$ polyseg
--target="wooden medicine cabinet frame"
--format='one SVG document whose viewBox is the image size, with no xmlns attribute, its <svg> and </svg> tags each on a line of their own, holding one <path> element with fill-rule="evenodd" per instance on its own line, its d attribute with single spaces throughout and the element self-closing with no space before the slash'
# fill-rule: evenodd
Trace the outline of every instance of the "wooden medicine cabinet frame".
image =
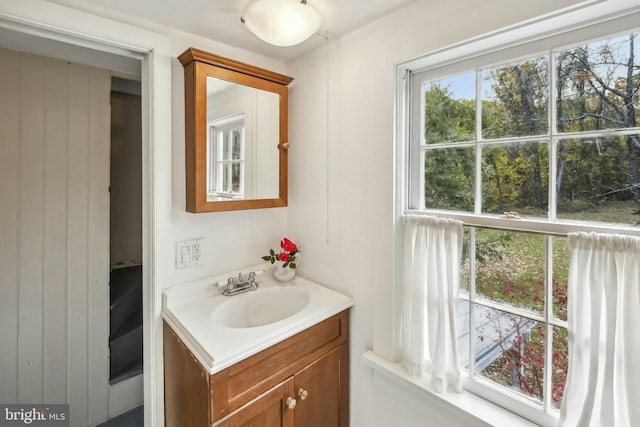
<svg viewBox="0 0 640 427">
<path fill-rule="evenodd" d="M 185 88 L 185 139 L 186 183 L 186 211 L 196 213 L 281 207 L 287 206 L 288 198 L 288 85 L 293 78 L 194 48 L 189 48 L 178 57 L 184 68 Z M 212 77 L 270 92 L 279 95 L 279 145 L 272 147 L 279 151 L 279 194 L 277 198 L 259 199 L 207 200 L 207 77 Z"/>
</svg>

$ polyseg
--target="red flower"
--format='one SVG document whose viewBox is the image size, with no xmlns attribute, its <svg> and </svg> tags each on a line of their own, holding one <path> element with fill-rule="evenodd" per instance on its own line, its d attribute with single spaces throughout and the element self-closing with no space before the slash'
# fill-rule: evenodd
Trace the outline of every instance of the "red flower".
<svg viewBox="0 0 640 427">
<path fill-rule="evenodd" d="M 291 241 L 286 237 L 281 240 L 280 245 L 283 250 L 278 253 L 272 249 L 269 250 L 269 254 L 261 257 L 263 260 L 268 261 L 273 265 L 277 260 L 283 263 L 282 267 L 287 268 L 295 269 L 296 267 L 297 260 L 299 260 L 298 254 L 299 250 L 296 244 Z"/>
<path fill-rule="evenodd" d="M 297 246 L 291 241 L 287 238 L 286 237 L 281 241 L 280 245 L 284 250 L 290 252 L 297 251 Z"/>
<path fill-rule="evenodd" d="M 285 253 L 281 253 L 277 255 L 278 259 L 279 260 L 285 262 L 289 261 L 290 257 L 290 255 Z"/>
</svg>

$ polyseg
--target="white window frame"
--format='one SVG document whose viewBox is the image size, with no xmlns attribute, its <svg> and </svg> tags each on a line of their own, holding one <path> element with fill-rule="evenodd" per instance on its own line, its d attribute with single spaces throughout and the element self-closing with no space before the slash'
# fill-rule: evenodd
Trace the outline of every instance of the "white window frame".
<svg viewBox="0 0 640 427">
<path fill-rule="evenodd" d="M 399 64 L 396 68 L 395 125 L 396 153 L 395 236 L 395 276 L 398 284 L 401 261 L 402 237 L 398 219 L 405 214 L 426 214 L 457 219 L 471 226 L 563 236 L 570 232 L 587 231 L 640 235 L 640 229 L 625 225 L 580 223 L 568 221 L 558 221 L 554 218 L 546 219 L 522 218 L 515 222 L 496 215 L 480 214 L 477 202 L 474 212 L 467 213 L 463 212 L 438 210 L 417 210 L 409 208 L 417 201 L 415 187 L 424 188 L 423 178 L 419 168 L 411 167 L 411 162 L 421 158 L 419 144 L 411 144 L 411 141 L 419 141 L 419 126 L 412 126 L 411 118 L 412 102 L 419 103 L 411 94 L 411 74 L 421 73 L 425 80 L 436 80 L 480 68 L 511 61 L 548 51 L 639 30 L 640 8 L 635 7 L 611 16 L 595 19 L 587 23 L 579 18 L 553 22 L 555 18 L 549 20 L 546 25 L 538 23 L 493 34 L 434 52 L 425 56 Z M 508 395 L 483 381 L 477 381 L 467 376 L 464 385 L 465 389 L 541 425 L 556 425 L 558 414 L 553 411 L 541 412 L 523 398 Z M 550 96 L 549 102 L 550 130 L 555 123 L 555 98 Z M 554 158 L 555 136 L 547 135 L 550 142 L 550 158 Z M 555 175 L 555 162 L 551 161 L 549 173 Z M 608 135 L 621 134 L 604 131 L 599 133 Z M 549 195 L 549 203 L 555 203 L 555 198 Z M 398 352 L 397 337 L 393 342 Z M 476 174 L 481 174 L 480 170 L 476 167 Z M 410 187 L 413 182 L 414 192 Z M 639 132 L 637 127 L 633 133 Z"/>
<path fill-rule="evenodd" d="M 224 199 L 239 198 L 244 198 L 245 190 L 246 143 L 245 138 L 245 121 L 244 114 L 239 114 L 221 119 L 210 121 L 207 128 L 208 135 L 207 160 L 207 195 L 208 199 L 215 199 L 220 198 Z M 223 148 L 220 144 L 219 137 L 219 133 L 235 129 L 239 129 L 241 134 L 241 148 L 240 159 L 236 160 L 221 159 Z M 221 189 L 221 183 L 224 182 L 222 174 L 225 173 L 225 169 L 222 165 L 236 163 L 240 165 L 240 171 L 239 192 L 228 192 Z M 231 168 L 226 172 L 231 173 Z"/>
</svg>

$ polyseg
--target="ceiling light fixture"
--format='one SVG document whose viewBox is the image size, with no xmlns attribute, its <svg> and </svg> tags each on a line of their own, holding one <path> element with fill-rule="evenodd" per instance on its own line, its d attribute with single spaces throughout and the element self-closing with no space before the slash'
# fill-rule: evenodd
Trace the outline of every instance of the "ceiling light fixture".
<svg viewBox="0 0 640 427">
<path fill-rule="evenodd" d="M 254 0 L 249 5 L 241 18 L 241 22 L 245 24 L 248 29 L 258 37 L 268 43 L 277 46 L 291 46 L 301 43 L 317 32 L 321 25 L 321 19 L 317 12 L 307 4 L 307 0 Z"/>
</svg>

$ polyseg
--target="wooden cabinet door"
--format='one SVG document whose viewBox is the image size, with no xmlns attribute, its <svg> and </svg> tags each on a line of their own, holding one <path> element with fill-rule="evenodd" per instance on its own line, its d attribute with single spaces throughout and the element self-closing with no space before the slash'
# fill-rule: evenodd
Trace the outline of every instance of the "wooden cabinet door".
<svg viewBox="0 0 640 427">
<path fill-rule="evenodd" d="M 269 390 L 247 404 L 232 413 L 219 422 L 213 425 L 216 427 L 294 427 L 294 414 L 295 408 L 289 408 L 287 404 L 287 398 L 295 399 L 294 392 L 294 382 L 292 377 Z"/>
<path fill-rule="evenodd" d="M 295 412 L 295 427 L 348 427 L 349 420 L 348 373 L 348 343 L 345 343 L 327 354 L 299 372 L 294 376 L 296 405 Z"/>
</svg>

